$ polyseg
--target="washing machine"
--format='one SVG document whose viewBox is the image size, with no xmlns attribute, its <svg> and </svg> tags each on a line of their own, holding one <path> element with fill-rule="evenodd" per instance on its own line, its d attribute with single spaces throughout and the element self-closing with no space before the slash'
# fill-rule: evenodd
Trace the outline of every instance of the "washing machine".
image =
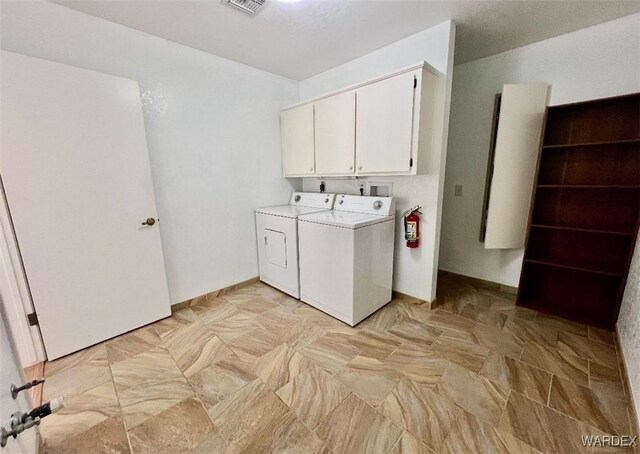
<svg viewBox="0 0 640 454">
<path fill-rule="evenodd" d="M 294 192 L 291 197 L 289 205 L 261 208 L 256 210 L 257 243 L 258 247 L 260 280 L 296 298 L 300 299 L 299 282 L 298 253 L 298 232 L 297 219 L 301 215 L 332 210 L 336 194 Z"/>
<path fill-rule="evenodd" d="M 395 201 L 393 197 L 370 197 L 346 195 L 337 195 L 334 210 L 298 216 L 298 232 L 300 275 L 300 292 L 302 301 L 348 324 L 354 326 L 391 300 L 392 290 L 395 218 Z"/>
</svg>

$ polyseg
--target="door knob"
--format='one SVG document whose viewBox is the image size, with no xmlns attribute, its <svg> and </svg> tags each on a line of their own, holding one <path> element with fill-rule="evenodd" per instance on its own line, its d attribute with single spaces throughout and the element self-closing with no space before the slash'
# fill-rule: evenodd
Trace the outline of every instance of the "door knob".
<svg viewBox="0 0 640 454">
<path fill-rule="evenodd" d="M 142 225 L 146 225 L 151 226 L 155 224 L 156 220 L 153 218 L 147 218 L 146 221 L 142 222 Z"/>
</svg>

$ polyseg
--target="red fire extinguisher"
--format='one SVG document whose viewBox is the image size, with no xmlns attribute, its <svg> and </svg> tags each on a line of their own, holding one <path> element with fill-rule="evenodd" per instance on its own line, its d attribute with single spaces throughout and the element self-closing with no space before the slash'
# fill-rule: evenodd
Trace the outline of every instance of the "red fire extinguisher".
<svg viewBox="0 0 640 454">
<path fill-rule="evenodd" d="M 420 219 L 419 215 L 422 214 L 420 210 L 421 208 L 420 206 L 416 206 L 405 212 L 404 217 L 405 236 L 406 242 L 407 247 L 411 248 L 415 248 L 419 247 L 420 233 Z"/>
</svg>

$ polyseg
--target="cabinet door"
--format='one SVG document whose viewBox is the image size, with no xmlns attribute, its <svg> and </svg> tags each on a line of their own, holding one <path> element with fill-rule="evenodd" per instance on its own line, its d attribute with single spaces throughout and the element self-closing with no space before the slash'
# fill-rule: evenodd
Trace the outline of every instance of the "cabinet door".
<svg viewBox="0 0 640 454">
<path fill-rule="evenodd" d="M 315 104 L 315 136 L 316 170 L 317 175 L 331 175 L 354 174 L 355 138 L 356 120 L 355 91 L 340 94 L 321 100 Z"/>
<path fill-rule="evenodd" d="M 302 106 L 287 110 L 282 113 L 282 131 L 283 153 L 284 170 L 285 176 L 290 176 L 313 175 L 315 170 L 314 147 L 314 112 L 312 104 Z"/>
<path fill-rule="evenodd" d="M 356 162 L 358 174 L 410 173 L 411 169 L 410 161 L 412 157 L 412 132 L 414 105 L 414 72 L 403 74 L 374 83 L 357 90 Z"/>
</svg>

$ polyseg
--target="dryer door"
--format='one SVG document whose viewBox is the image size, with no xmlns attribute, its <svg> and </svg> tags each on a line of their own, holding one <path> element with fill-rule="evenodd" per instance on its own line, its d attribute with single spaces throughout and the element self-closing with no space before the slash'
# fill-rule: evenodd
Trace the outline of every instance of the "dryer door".
<svg viewBox="0 0 640 454">
<path fill-rule="evenodd" d="M 294 297 L 299 298 L 298 250 L 297 231 L 297 220 L 293 218 L 257 213 L 256 220 L 257 241 L 259 260 L 260 280 Z"/>
<path fill-rule="evenodd" d="M 271 264 L 283 268 L 287 269 L 287 247 L 286 236 L 284 232 L 277 231 L 270 229 L 264 229 L 264 243 L 266 260 Z"/>
</svg>

